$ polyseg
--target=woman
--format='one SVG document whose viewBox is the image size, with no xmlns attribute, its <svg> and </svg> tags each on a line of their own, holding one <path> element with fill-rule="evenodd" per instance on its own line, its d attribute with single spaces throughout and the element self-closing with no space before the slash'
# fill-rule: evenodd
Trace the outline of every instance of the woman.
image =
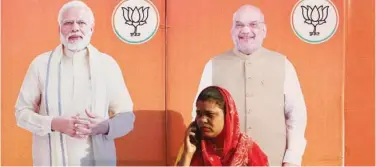
<svg viewBox="0 0 376 167">
<path fill-rule="evenodd" d="M 214 86 L 211 86 L 206 88 L 200 93 L 196 102 L 197 114 L 195 121 L 187 128 L 184 145 L 179 154 L 177 161 L 177 166 L 268 166 L 268 161 L 267 157 L 257 144 L 250 139 L 246 134 L 240 132 L 239 118 L 234 101 L 228 91 L 222 88 Z"/>
</svg>

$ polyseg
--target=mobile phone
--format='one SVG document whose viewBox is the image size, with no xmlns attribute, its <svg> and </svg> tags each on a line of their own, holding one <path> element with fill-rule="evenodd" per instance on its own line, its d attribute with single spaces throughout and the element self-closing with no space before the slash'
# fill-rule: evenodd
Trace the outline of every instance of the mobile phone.
<svg viewBox="0 0 376 167">
<path fill-rule="evenodd" d="M 200 146 L 201 138 L 201 133 L 197 124 L 195 120 L 194 122 L 191 123 L 190 128 L 191 126 L 191 130 L 195 135 L 196 136 L 191 135 L 189 136 L 190 140 L 190 142 L 196 146 L 198 148 Z"/>
</svg>

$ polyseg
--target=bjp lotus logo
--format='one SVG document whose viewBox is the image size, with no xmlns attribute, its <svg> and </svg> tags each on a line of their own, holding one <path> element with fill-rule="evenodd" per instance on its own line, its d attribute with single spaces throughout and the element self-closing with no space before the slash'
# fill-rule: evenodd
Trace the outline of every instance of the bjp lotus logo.
<svg viewBox="0 0 376 167">
<path fill-rule="evenodd" d="M 130 34 L 132 35 L 130 36 L 140 36 L 140 33 L 137 33 L 137 27 L 140 26 L 141 26 L 147 23 L 149 7 L 134 7 L 133 9 L 130 7 L 124 8 L 126 7 L 122 7 L 123 15 L 123 16 L 125 20 L 125 24 L 129 25 L 134 27 L 134 32 Z"/>
<path fill-rule="evenodd" d="M 337 8 L 335 4 L 330 0 L 299 0 L 295 5 L 291 13 L 291 25 L 292 29 L 297 37 L 307 43 L 312 44 L 319 44 L 327 41 L 333 37 L 337 30 L 339 23 L 339 17 Z"/>
<path fill-rule="evenodd" d="M 326 20 L 328 16 L 328 10 L 329 6 L 327 6 L 323 7 L 322 5 L 318 7 L 316 5 L 312 8 L 313 7 L 306 5 L 308 6 L 301 6 L 302 10 L 303 17 L 305 21 L 304 22 L 304 23 L 309 24 L 313 26 L 313 32 L 310 32 L 310 36 L 315 35 L 315 36 L 320 34 L 320 32 L 317 32 L 316 29 L 317 26 L 326 23 Z"/>
<path fill-rule="evenodd" d="M 153 4 L 151 0 L 121 0 L 118 5 L 114 9 L 112 19 L 112 24 L 113 30 L 117 37 L 124 42 L 130 44 L 142 44 L 152 39 L 154 35 L 158 33 L 160 19 L 157 7 Z"/>
</svg>

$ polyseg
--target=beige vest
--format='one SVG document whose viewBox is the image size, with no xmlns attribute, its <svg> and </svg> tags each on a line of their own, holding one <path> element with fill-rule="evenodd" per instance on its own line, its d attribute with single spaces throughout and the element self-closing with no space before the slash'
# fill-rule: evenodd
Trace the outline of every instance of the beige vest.
<svg viewBox="0 0 376 167">
<path fill-rule="evenodd" d="M 258 143 L 263 151 L 267 154 L 270 165 L 281 166 L 286 148 L 286 130 L 284 110 L 284 90 L 285 68 L 285 56 L 275 52 L 262 48 L 257 51 L 253 54 L 249 56 L 242 54 L 234 49 L 223 54 L 217 56 L 212 59 L 213 67 L 213 85 L 221 86 L 229 91 L 235 101 L 239 114 L 241 131 L 246 133 Z"/>
</svg>

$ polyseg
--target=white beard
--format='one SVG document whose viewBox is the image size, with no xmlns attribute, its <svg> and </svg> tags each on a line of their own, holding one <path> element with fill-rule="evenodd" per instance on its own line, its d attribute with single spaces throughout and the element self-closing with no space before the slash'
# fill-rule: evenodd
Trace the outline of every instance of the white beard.
<svg viewBox="0 0 376 167">
<path fill-rule="evenodd" d="M 72 51 L 77 51 L 85 49 L 90 43 L 91 38 L 92 34 L 91 32 L 83 37 L 83 39 L 75 42 L 76 43 L 69 43 L 68 40 L 69 42 L 68 37 L 72 34 L 70 34 L 65 37 L 64 37 L 62 33 L 60 31 L 60 40 L 63 45 L 68 49 Z"/>
</svg>

